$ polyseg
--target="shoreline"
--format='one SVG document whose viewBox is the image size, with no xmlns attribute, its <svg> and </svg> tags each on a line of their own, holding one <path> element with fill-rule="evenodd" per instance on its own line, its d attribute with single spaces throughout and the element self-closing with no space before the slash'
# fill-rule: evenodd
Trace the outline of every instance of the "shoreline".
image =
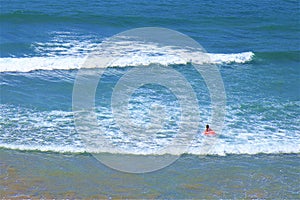
<svg viewBox="0 0 300 200">
<path fill-rule="evenodd" d="M 264 152 L 258 153 L 234 153 L 214 154 L 202 154 L 184 153 L 180 155 L 174 154 L 140 154 L 118 153 L 102 152 L 96 153 L 85 151 L 81 152 L 63 151 L 63 152 L 48 150 L 30 149 L 30 150 L 15 148 L 17 149 L 13 149 L 4 147 L 0 147 L 0 151 L 13 151 L 23 153 L 38 153 L 47 154 L 68 155 L 84 155 L 101 154 L 114 155 L 135 156 L 165 156 L 163 155 L 178 156 L 180 157 L 185 156 L 189 156 L 210 157 L 218 157 L 239 156 L 260 156 L 267 155 L 271 156 L 288 155 L 299 155 L 300 157 L 300 152 L 296 153 L 292 152 L 293 153 L 284 153 L 286 152 L 280 153 L 268 153 Z"/>
<path fill-rule="evenodd" d="M 76 154 L 78 155 L 29 152 L 22 152 L 14 150 L 6 150 L 0 149 L 1 163 L 0 161 L 1 172 L 0 176 L 2 180 L 0 186 L 1 190 L 0 197 L 5 198 L 96 198 L 102 199 L 113 198 L 216 198 L 296 198 L 299 194 L 299 187 L 296 178 L 299 174 L 297 167 L 300 163 L 300 154 L 270 155 L 243 155 L 219 156 L 202 156 L 184 155 L 172 164 L 160 170 L 154 172 L 141 174 L 133 174 L 116 171 L 102 164 L 91 155 L 85 154 Z"/>
</svg>

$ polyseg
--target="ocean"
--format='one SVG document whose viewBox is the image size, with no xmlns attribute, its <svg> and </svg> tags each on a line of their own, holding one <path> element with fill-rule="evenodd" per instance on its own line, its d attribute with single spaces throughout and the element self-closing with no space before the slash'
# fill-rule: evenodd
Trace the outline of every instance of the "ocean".
<svg viewBox="0 0 300 200">
<path fill-rule="evenodd" d="M 204 199 L 245 198 L 300 199 L 300 194 L 300 115 L 300 4 L 298 0 L 226 1 L 131 1 L 84 1 L 80 0 L 68 1 L 3 0 L 0 4 L 0 99 L 0 198 L 89 198 L 112 199 L 116 198 L 135 199 Z M 207 123 L 216 133 L 215 137 L 202 135 Z"/>
</svg>

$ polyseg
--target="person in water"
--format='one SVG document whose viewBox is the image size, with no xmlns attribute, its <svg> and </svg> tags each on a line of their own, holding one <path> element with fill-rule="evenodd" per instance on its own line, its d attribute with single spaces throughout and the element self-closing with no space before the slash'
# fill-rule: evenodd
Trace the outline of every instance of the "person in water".
<svg viewBox="0 0 300 200">
<path fill-rule="evenodd" d="M 211 131 L 213 131 L 211 128 L 210 129 L 208 123 L 206 126 L 206 132 Z"/>
<path fill-rule="evenodd" d="M 205 135 L 215 135 L 215 133 L 210 127 L 209 129 L 209 125 L 207 123 L 206 128 L 204 132 Z"/>
</svg>

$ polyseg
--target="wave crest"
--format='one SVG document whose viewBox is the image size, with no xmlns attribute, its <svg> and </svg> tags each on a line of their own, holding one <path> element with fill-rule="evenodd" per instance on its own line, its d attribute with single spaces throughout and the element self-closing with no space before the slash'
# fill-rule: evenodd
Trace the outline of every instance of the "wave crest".
<svg viewBox="0 0 300 200">
<path fill-rule="evenodd" d="M 86 57 L 64 56 L 58 56 L 54 57 L 36 57 L 14 58 L 0 58 L 0 72 L 28 72 L 36 70 L 65 70 L 80 69 L 85 61 Z M 111 64 L 111 67 L 143 66 L 147 66 L 151 64 L 160 64 L 165 66 L 169 65 L 182 64 L 186 64 L 189 62 L 175 55 L 157 54 L 148 55 L 150 54 L 134 54 L 130 56 L 124 56 L 120 57 L 117 61 Z M 214 54 L 210 53 L 206 55 L 209 55 L 208 64 L 217 64 L 240 63 L 245 63 L 251 61 L 254 55 L 254 52 L 241 52 L 243 53 L 231 54 Z"/>
</svg>

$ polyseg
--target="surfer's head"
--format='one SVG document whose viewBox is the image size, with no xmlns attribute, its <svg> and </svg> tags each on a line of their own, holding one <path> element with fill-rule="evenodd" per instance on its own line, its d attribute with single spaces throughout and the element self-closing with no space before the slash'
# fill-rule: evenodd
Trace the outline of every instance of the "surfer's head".
<svg viewBox="0 0 300 200">
<path fill-rule="evenodd" d="M 206 128 L 207 129 L 209 129 L 209 125 L 207 123 Z"/>
</svg>

